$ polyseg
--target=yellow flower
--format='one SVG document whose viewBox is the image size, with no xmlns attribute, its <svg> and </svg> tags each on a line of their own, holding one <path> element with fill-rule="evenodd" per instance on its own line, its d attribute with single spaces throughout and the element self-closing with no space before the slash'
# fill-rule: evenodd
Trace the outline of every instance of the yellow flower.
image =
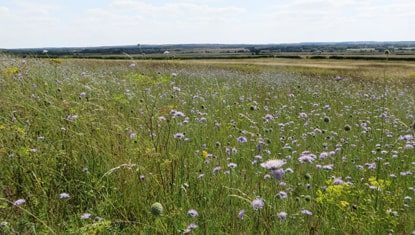
<svg viewBox="0 0 415 235">
<path fill-rule="evenodd" d="M 206 150 L 203 150 L 201 155 L 202 155 L 203 158 L 207 158 L 209 154 Z"/>
<path fill-rule="evenodd" d="M 17 129 L 15 129 L 17 133 L 20 137 L 24 137 L 26 134 L 26 132 L 24 128 L 20 127 L 14 127 Z"/>
<path fill-rule="evenodd" d="M 19 75 L 19 68 L 14 66 L 12 67 L 10 67 L 4 70 L 3 73 L 5 77 L 10 78 L 16 76 L 18 73 Z"/>
<path fill-rule="evenodd" d="M 324 192 L 320 190 L 317 191 L 317 196 L 316 201 L 319 203 L 331 202 L 332 203 L 336 201 L 341 197 L 346 195 L 349 194 L 350 190 L 350 186 L 346 184 L 340 184 L 338 185 L 329 185 Z"/>
<path fill-rule="evenodd" d="M 370 185 L 373 186 L 374 186 L 380 189 L 383 189 L 391 184 L 392 183 L 388 180 L 379 179 L 375 179 L 377 178 L 373 176 L 368 179 Z"/>
<path fill-rule="evenodd" d="M 340 201 L 340 206 L 343 208 L 347 208 L 349 206 L 349 202 L 345 201 Z"/>
</svg>

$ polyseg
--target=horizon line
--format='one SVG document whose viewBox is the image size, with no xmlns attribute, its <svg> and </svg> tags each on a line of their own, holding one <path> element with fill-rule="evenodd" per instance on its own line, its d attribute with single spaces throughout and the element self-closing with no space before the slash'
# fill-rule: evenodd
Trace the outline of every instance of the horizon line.
<svg viewBox="0 0 415 235">
<path fill-rule="evenodd" d="M 153 43 L 144 43 L 116 45 L 105 45 L 83 46 L 55 46 L 33 47 L 29 47 L 7 48 L 0 48 L 0 50 L 16 50 L 33 49 L 31 50 L 38 49 L 53 49 L 76 48 L 94 48 L 115 47 L 138 46 L 168 46 L 191 45 L 195 45 L 193 46 L 202 45 L 230 45 L 228 46 L 235 45 L 275 45 L 290 45 L 313 44 L 331 44 L 354 43 L 415 43 L 415 40 L 407 40 L 387 41 L 389 40 L 383 41 L 375 41 L 372 40 L 368 41 L 315 41 L 295 42 L 273 43 Z"/>
</svg>

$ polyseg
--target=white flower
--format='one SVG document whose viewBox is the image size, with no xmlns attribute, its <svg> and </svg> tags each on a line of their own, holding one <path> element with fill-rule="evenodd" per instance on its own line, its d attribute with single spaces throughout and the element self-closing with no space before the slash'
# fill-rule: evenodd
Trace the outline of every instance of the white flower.
<svg viewBox="0 0 415 235">
<path fill-rule="evenodd" d="M 59 194 L 59 199 L 64 200 L 71 198 L 69 197 L 71 196 L 67 193 L 63 193 Z"/>
<path fill-rule="evenodd" d="M 83 214 L 82 214 L 80 218 L 83 220 L 89 219 L 93 216 L 89 213 L 85 213 Z"/>
</svg>

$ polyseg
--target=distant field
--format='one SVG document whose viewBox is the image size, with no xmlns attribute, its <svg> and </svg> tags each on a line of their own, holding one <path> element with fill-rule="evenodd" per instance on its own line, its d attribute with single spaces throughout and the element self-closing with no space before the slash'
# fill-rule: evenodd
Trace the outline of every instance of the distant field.
<svg viewBox="0 0 415 235">
<path fill-rule="evenodd" d="M 90 59 L 121 59 L 128 60 L 132 59 L 145 60 L 189 60 L 196 59 L 200 60 L 213 59 L 251 59 L 264 58 L 309 59 L 313 60 L 317 59 L 346 60 L 385 60 L 384 54 L 380 53 L 373 54 L 357 53 L 347 53 L 349 54 L 337 53 L 316 54 L 308 53 L 273 53 L 253 54 L 248 52 L 238 53 L 207 53 L 193 52 L 191 53 L 172 53 L 168 55 L 162 54 L 120 54 L 118 55 L 102 54 L 67 55 L 63 56 L 45 55 L 37 55 L 38 58 L 67 58 Z M 409 54 L 396 54 L 388 56 L 390 61 L 415 61 L 415 54 L 411 53 Z"/>
<path fill-rule="evenodd" d="M 415 64 L 408 61 L 350 60 L 266 58 L 192 60 L 86 59 L 25 59 L 3 55 L 0 59 L 0 234 L 310 234 L 415 234 Z"/>
</svg>

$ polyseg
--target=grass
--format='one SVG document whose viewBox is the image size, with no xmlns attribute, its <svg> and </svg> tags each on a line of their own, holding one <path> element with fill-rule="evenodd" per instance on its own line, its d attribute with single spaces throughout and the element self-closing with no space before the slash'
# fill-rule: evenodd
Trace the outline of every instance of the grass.
<svg viewBox="0 0 415 235">
<path fill-rule="evenodd" d="M 199 234 L 382 234 L 390 233 L 409 234 L 415 230 L 414 195 L 415 148 L 414 143 L 415 100 L 414 65 L 406 62 L 380 62 L 272 59 L 211 61 L 148 61 L 19 59 L 2 56 L 0 67 L 0 233 L 11 234 L 177 234 L 188 232 Z M 271 159 L 284 160 L 284 174 L 281 179 L 275 171 L 262 168 L 261 164 Z M 265 205 L 256 210 L 251 205 L 254 199 L 260 199 Z M 188 216 L 189 209 L 196 209 L 198 216 Z M 19 199 L 26 200 L 20 205 L 12 205 Z M 163 207 L 151 208 L 158 201 Z M 243 220 L 238 214 L 245 210 Z M 312 162 L 300 162 L 304 158 Z"/>
</svg>

